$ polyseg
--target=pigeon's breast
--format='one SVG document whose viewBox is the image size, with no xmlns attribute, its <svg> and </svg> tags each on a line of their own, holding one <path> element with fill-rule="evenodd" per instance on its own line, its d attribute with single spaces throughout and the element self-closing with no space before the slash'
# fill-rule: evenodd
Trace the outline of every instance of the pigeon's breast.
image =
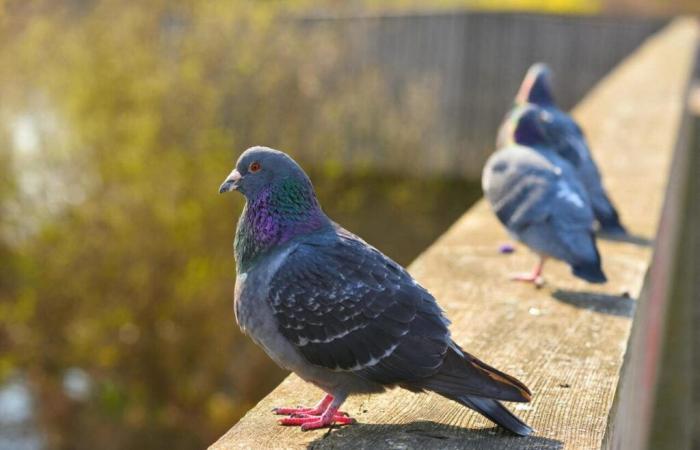
<svg viewBox="0 0 700 450">
<path fill-rule="evenodd" d="M 237 322 L 242 329 L 241 320 L 241 316 L 242 312 L 239 307 L 240 303 L 241 294 L 243 290 L 246 283 L 247 277 L 247 273 L 239 273 L 236 278 L 234 292 L 234 312 Z"/>
<path fill-rule="evenodd" d="M 270 281 L 294 246 L 289 246 L 279 251 L 275 252 L 261 260 L 247 271 L 237 275 L 234 293 L 234 309 L 237 321 L 243 332 L 249 335 L 260 344 L 256 336 L 267 329 L 274 318 L 267 300 Z"/>
<path fill-rule="evenodd" d="M 279 331 L 278 324 L 274 316 L 268 300 L 269 283 L 272 277 L 296 245 L 292 245 L 278 251 L 262 260 L 245 273 L 240 273 L 237 277 L 234 298 L 234 308 L 237 321 L 242 331 L 266 351 L 269 356 L 279 365 L 287 369 L 298 372 L 302 363 L 298 353 Z"/>
</svg>

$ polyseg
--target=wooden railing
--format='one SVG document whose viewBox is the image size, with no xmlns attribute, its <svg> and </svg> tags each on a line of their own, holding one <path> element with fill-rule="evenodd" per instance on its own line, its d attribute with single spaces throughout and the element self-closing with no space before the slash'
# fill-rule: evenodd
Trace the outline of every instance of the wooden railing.
<svg viewBox="0 0 700 450">
<path fill-rule="evenodd" d="M 335 430 L 308 432 L 277 426 L 272 406 L 313 403 L 321 393 L 292 374 L 210 448 L 218 450 L 237 448 L 359 448 L 600 449 L 644 449 L 654 417 L 655 387 L 663 354 L 664 332 L 677 245 L 682 227 L 688 179 L 689 131 L 685 98 L 695 56 L 699 25 L 692 19 L 677 19 L 634 52 L 588 94 L 573 112 L 586 131 L 608 187 L 634 237 L 622 241 L 600 240 L 600 247 L 609 283 L 597 287 L 573 278 L 566 266 L 552 262 L 546 269 L 547 283 L 542 290 L 508 281 L 508 274 L 531 265 L 535 259 L 523 248 L 506 257 L 495 250 L 508 237 L 483 200 L 472 208 L 410 266 L 411 273 L 433 293 L 452 320 L 453 338 L 477 356 L 524 381 L 535 393 L 532 404 L 510 406 L 538 431 L 532 437 L 518 438 L 498 429 L 485 419 L 461 406 L 434 395 L 410 393 L 397 389 L 381 395 L 352 397 L 343 407 L 360 423 Z"/>
</svg>

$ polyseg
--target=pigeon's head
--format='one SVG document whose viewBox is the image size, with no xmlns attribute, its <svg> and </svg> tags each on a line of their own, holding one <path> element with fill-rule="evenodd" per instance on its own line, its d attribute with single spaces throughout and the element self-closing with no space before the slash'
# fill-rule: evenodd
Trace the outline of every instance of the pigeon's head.
<svg viewBox="0 0 700 450">
<path fill-rule="evenodd" d="M 262 191 L 287 183 L 292 183 L 312 189 L 310 181 L 304 171 L 293 159 L 283 152 L 266 147 L 257 146 L 248 149 L 241 154 L 234 169 L 220 186 L 219 192 L 223 193 L 235 190 L 239 191 L 249 200 L 254 200 Z"/>
<path fill-rule="evenodd" d="M 555 104 L 551 90 L 551 72 L 548 66 L 543 63 L 535 63 L 529 69 L 524 79 L 516 96 L 516 104 L 532 103 L 542 106 L 550 106 Z"/>
<path fill-rule="evenodd" d="M 552 115 L 548 112 L 536 106 L 529 104 L 516 107 L 511 117 L 511 131 L 512 141 L 520 145 L 533 146 L 539 146 L 551 144 L 551 137 L 548 133 L 549 125 L 552 121 Z"/>
</svg>

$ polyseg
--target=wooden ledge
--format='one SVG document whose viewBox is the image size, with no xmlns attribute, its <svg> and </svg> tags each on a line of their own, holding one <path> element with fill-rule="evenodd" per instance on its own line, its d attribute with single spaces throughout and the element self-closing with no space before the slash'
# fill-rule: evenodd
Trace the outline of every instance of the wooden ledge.
<svg viewBox="0 0 700 450">
<path fill-rule="evenodd" d="M 698 27 L 693 19 L 678 19 L 649 40 L 602 81 L 575 109 L 574 114 L 586 131 L 610 192 L 621 213 L 622 219 L 637 238 L 629 242 L 599 241 L 605 269 L 610 281 L 600 288 L 575 279 L 564 264 L 549 263 L 545 271 L 547 282 L 543 290 L 507 281 L 509 273 L 529 269 L 535 258 L 523 247 L 507 257 L 496 252 L 499 244 L 509 239 L 483 200 L 472 208 L 410 266 L 411 273 L 436 297 L 453 322 L 452 329 L 455 340 L 477 356 L 524 381 L 535 393 L 532 404 L 508 406 L 538 431 L 529 438 L 517 438 L 498 429 L 478 414 L 436 395 L 419 395 L 396 389 L 383 395 L 352 397 L 343 407 L 360 423 L 331 431 L 302 432 L 298 429 L 278 426 L 271 407 L 315 403 L 322 393 L 291 375 L 210 448 L 218 450 L 242 448 L 364 448 L 599 449 L 603 445 L 629 341 L 636 301 L 640 295 L 652 256 L 651 240 L 656 236 L 670 164 L 685 111 L 685 91 L 694 61 Z"/>
</svg>

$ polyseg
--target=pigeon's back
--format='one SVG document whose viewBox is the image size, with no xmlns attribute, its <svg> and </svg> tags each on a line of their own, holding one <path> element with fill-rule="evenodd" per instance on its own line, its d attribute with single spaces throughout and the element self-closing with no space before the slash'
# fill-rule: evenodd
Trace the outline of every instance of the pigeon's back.
<svg viewBox="0 0 700 450">
<path fill-rule="evenodd" d="M 557 167 L 539 153 L 527 147 L 518 145 L 512 145 L 498 151 L 491 156 L 485 165 L 482 175 L 482 188 L 495 213 L 504 225 L 512 232 L 516 233 L 525 224 L 544 219 L 550 212 L 546 199 L 557 177 Z"/>
</svg>

